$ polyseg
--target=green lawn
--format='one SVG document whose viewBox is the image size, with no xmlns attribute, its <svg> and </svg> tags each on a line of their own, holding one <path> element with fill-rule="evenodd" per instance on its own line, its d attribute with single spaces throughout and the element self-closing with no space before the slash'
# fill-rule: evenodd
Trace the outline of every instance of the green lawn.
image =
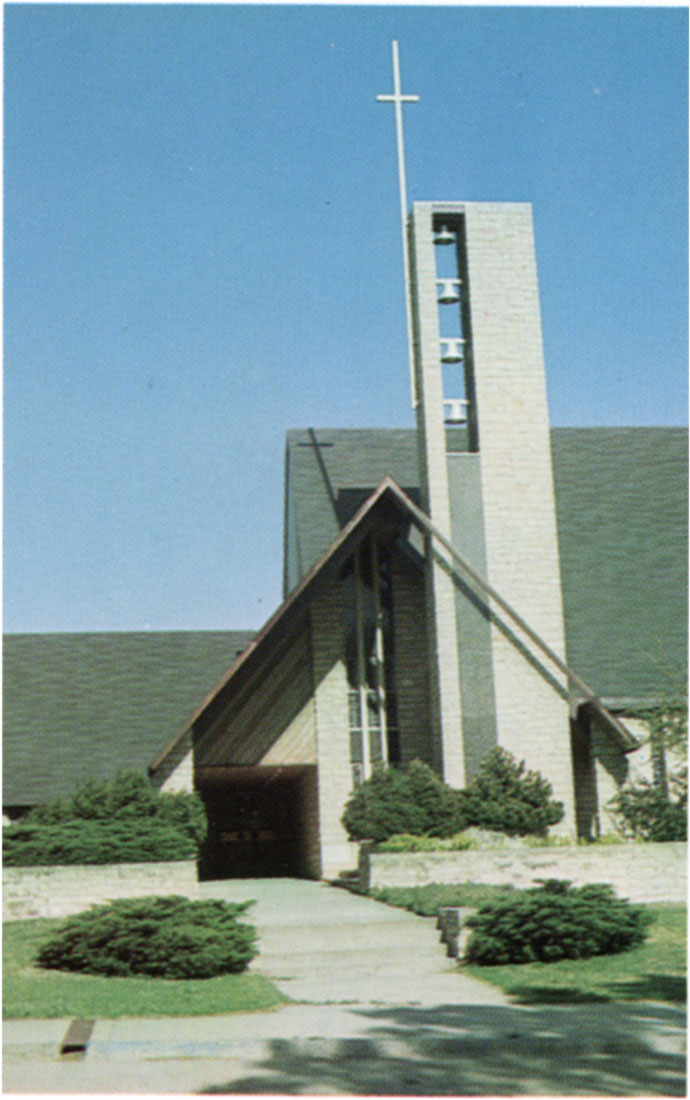
<svg viewBox="0 0 690 1100">
<path fill-rule="evenodd" d="M 521 1003 L 571 1003 L 581 1001 L 625 1001 L 646 999 L 685 1003 L 686 999 L 687 932 L 685 904 L 648 905 L 655 918 L 646 942 L 627 952 L 581 960 L 501 966 L 465 966 L 463 972 L 497 985 Z M 406 908 L 422 916 L 435 916 L 439 906 L 480 906 L 505 896 L 507 888 L 466 884 L 435 884 L 405 888 L 388 888 L 371 892 L 371 896 L 388 904 Z"/>
<path fill-rule="evenodd" d="M 648 905 L 655 918 L 646 941 L 639 946 L 616 955 L 600 956 L 588 959 L 501 966 L 465 966 L 463 972 L 497 985 L 520 1003 L 566 1003 L 594 1001 L 627 1001 L 644 999 L 686 1003 L 686 905 Z"/>
<path fill-rule="evenodd" d="M 202 980 L 171 981 L 148 978 L 107 978 L 35 968 L 33 961 L 40 946 L 63 921 L 42 919 L 11 922 L 3 924 L 3 1018 L 31 1017 L 36 1018 L 76 1016 L 106 1018 L 125 1016 L 163 1016 L 217 1014 L 238 1011 L 256 1011 L 272 1008 L 289 1000 L 263 976 L 249 972 Z"/>
</svg>

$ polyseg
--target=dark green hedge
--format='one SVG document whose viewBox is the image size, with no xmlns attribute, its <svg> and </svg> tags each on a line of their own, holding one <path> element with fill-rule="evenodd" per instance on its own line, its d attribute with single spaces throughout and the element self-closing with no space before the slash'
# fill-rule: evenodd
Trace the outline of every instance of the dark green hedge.
<svg viewBox="0 0 690 1100">
<path fill-rule="evenodd" d="M 575 959 L 622 952 L 644 941 L 652 918 L 645 909 L 618 898 L 610 885 L 594 885 L 572 888 L 568 882 L 551 880 L 540 887 L 519 892 L 481 908 L 478 914 L 468 919 L 467 924 L 473 929 L 465 954 L 465 961 L 485 965 L 539 962 L 549 963 L 562 959 Z"/>
<path fill-rule="evenodd" d="M 191 838 L 163 821 L 130 819 L 106 821 L 66 821 L 51 825 L 29 822 L 12 825 L 3 829 L 3 858 L 5 866 L 26 866 L 60 864 L 105 864 L 119 862 L 143 862 L 187 860 L 196 858 L 197 849 Z"/>
<path fill-rule="evenodd" d="M 95 907 L 68 920 L 59 933 L 41 947 L 37 961 L 41 967 L 102 975 L 124 977 L 138 975 L 179 980 L 208 978 L 218 975 L 243 971 L 257 953 L 255 928 L 238 920 L 252 902 L 234 904 L 221 901 L 191 901 L 183 897 L 169 896 L 118 900 L 111 904 Z"/>
<path fill-rule="evenodd" d="M 202 799 L 194 792 L 162 793 L 154 788 L 145 774 L 137 772 L 123 772 L 110 780 L 90 780 L 80 786 L 70 798 L 37 807 L 15 824 L 3 829 L 3 858 L 7 866 L 50 864 L 101 864 L 117 862 L 141 862 L 194 859 L 206 835 L 208 825 Z"/>
</svg>

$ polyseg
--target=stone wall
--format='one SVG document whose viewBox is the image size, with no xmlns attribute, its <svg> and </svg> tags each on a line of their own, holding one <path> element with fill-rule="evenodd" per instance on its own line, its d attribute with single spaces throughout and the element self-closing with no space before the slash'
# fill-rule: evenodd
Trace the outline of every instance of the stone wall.
<svg viewBox="0 0 690 1100">
<path fill-rule="evenodd" d="M 552 878 L 569 880 L 576 886 L 592 883 L 608 883 L 623 897 L 635 902 L 685 902 L 687 898 L 687 844 L 679 843 L 594 845 L 584 847 L 522 848 L 494 848 L 455 852 L 408 853 L 362 853 L 361 867 L 363 880 L 372 888 L 424 885 L 430 883 L 451 883 L 510 884 L 521 889 L 537 885 L 537 880 Z"/>
<path fill-rule="evenodd" d="M 118 898 L 154 895 L 181 895 L 191 898 L 199 897 L 196 861 L 176 861 L 174 862 L 128 863 L 90 866 L 70 865 L 3 868 L 3 920 L 15 920 L 41 917 L 48 918 L 64 917 L 81 911 L 92 905 Z"/>
</svg>

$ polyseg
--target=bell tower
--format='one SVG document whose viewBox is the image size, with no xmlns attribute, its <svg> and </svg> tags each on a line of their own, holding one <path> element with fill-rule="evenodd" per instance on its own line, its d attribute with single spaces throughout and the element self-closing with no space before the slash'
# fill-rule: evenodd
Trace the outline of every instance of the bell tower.
<svg viewBox="0 0 690 1100">
<path fill-rule="evenodd" d="M 561 659 L 565 651 L 562 601 L 537 276 L 530 204 L 518 203 L 415 202 L 409 213 L 401 191 L 411 369 L 424 509 L 437 530 Z M 574 795 L 571 759 L 568 684 L 543 663 L 543 655 L 484 591 L 471 586 L 431 534 L 426 545 L 427 638 L 435 759 L 447 783 L 461 787 L 471 778 L 485 754 L 497 743 L 546 776 L 566 809 L 565 825 L 572 825 Z M 400 92 L 397 47 L 394 43 L 395 104 L 398 115 L 406 98 Z M 398 154 L 401 179 L 405 179 L 399 124 Z"/>
</svg>

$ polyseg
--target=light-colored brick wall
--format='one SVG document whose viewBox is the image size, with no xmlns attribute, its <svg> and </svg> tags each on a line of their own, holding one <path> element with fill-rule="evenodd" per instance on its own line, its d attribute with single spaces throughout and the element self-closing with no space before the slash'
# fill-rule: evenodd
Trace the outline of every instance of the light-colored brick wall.
<svg viewBox="0 0 690 1100">
<path fill-rule="evenodd" d="M 5 867 L 2 874 L 3 890 L 3 920 L 16 920 L 34 918 L 57 918 L 75 914 L 94 905 L 118 898 L 141 897 L 152 895 L 182 895 L 193 899 L 199 897 L 196 861 L 175 861 L 177 862 L 117 864 L 93 866 L 66 866 Z"/>
<path fill-rule="evenodd" d="M 318 804 L 321 852 L 321 876 L 327 878 L 342 870 L 356 865 L 357 849 L 349 840 L 340 819 L 346 802 L 352 790 L 352 778 L 350 760 L 347 680 L 344 658 L 345 650 L 344 628 L 343 585 L 336 581 L 315 596 L 310 609 L 318 772 Z"/>
<path fill-rule="evenodd" d="M 464 205 L 473 353 L 488 580 L 543 639 L 563 658 L 565 653 L 562 602 L 537 277 L 530 206 L 526 204 L 469 204 Z M 492 643 L 498 743 L 547 776 L 566 809 L 564 828 L 574 829 L 574 795 L 569 736 L 569 709 L 543 671 L 554 671 L 528 640 L 493 626 Z"/>
<path fill-rule="evenodd" d="M 552 878 L 569 880 L 576 886 L 599 883 L 611 884 L 619 895 L 636 902 L 685 902 L 687 898 L 687 845 L 683 843 L 645 844 L 630 843 L 572 848 L 516 849 L 493 848 L 453 853 L 372 853 L 368 856 L 371 888 L 424 885 L 430 883 L 449 883 L 508 884 L 521 889 L 538 885 L 538 881 Z"/>
<path fill-rule="evenodd" d="M 193 751 L 189 750 L 173 770 L 161 786 L 160 791 L 168 793 L 188 792 L 194 790 Z"/>
</svg>

